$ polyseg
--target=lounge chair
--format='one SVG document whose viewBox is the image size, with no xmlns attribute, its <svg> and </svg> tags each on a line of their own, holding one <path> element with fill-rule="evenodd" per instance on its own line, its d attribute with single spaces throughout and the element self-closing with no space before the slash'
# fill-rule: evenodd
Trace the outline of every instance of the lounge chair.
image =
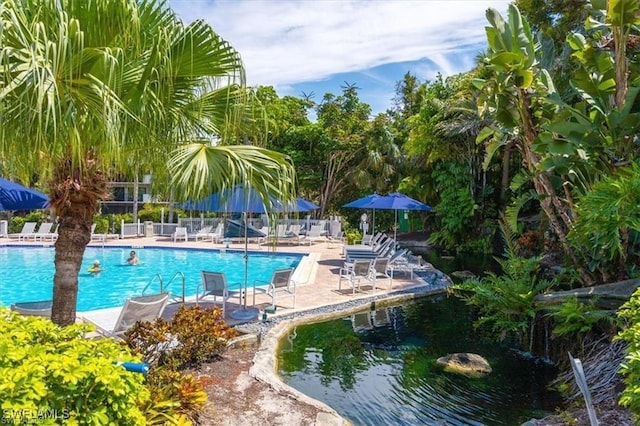
<svg viewBox="0 0 640 426">
<path fill-rule="evenodd" d="M 328 236 L 327 239 L 327 248 L 334 248 L 340 245 L 344 245 L 346 243 L 346 239 L 343 231 L 339 231 L 335 236 Z"/>
<path fill-rule="evenodd" d="M 224 318 L 226 311 L 226 301 L 231 298 L 238 298 L 238 304 L 242 303 L 242 291 L 231 291 L 227 282 L 225 272 L 219 272 L 201 271 L 201 281 L 196 290 L 196 304 L 208 297 L 213 296 L 213 302 L 218 304 L 218 298 L 220 298 Z M 238 288 L 242 288 L 239 283 Z"/>
<path fill-rule="evenodd" d="M 375 291 L 375 281 L 372 276 L 371 269 L 372 259 L 355 259 L 352 264 L 347 265 L 339 270 L 339 290 L 341 290 L 343 280 L 347 281 L 353 290 L 354 295 L 357 289 L 359 291 L 362 284 L 367 282 L 371 284 L 373 291 Z"/>
<path fill-rule="evenodd" d="M 195 239 L 193 240 L 198 241 L 201 239 L 203 240 L 210 237 L 212 231 L 212 227 L 210 226 L 204 226 L 206 227 L 202 228 L 195 233 L 193 234 L 189 234 L 189 237 Z"/>
<path fill-rule="evenodd" d="M 175 231 L 172 236 L 173 238 L 173 243 L 177 242 L 178 239 L 182 239 L 186 242 L 188 241 L 188 237 L 187 228 L 185 227 L 177 227 Z"/>
<path fill-rule="evenodd" d="M 392 289 L 392 277 L 387 273 L 390 257 L 379 257 L 372 260 L 371 265 L 371 276 L 374 281 L 383 280 L 389 280 L 389 288 Z M 374 286 L 375 289 L 375 283 Z"/>
<path fill-rule="evenodd" d="M 114 326 L 110 331 L 83 317 L 84 321 L 94 324 L 98 333 L 104 336 L 121 338 L 127 330 L 138 322 L 154 321 L 162 315 L 169 299 L 169 293 L 158 293 L 160 294 L 147 295 L 128 298 L 125 303 Z"/>
<path fill-rule="evenodd" d="M 9 234 L 7 238 L 17 238 L 19 242 L 25 238 L 33 238 L 37 224 L 36 222 L 25 222 L 20 233 Z"/>
<path fill-rule="evenodd" d="M 310 245 L 315 242 L 320 241 L 325 241 L 327 240 L 326 236 L 326 232 L 321 225 L 312 225 L 309 230 L 301 241 L 306 242 Z"/>
<path fill-rule="evenodd" d="M 51 239 L 52 242 L 57 235 L 58 234 L 52 232 L 53 223 L 48 222 L 44 222 L 40 224 L 40 225 L 37 231 L 33 235 L 34 241 L 39 239 L 43 241 L 46 239 Z"/>
<path fill-rule="evenodd" d="M 255 307 L 255 296 L 256 292 L 261 292 L 266 294 L 272 298 L 272 306 L 276 306 L 278 297 L 292 297 L 293 301 L 293 307 L 295 310 L 296 290 L 296 283 L 291 279 L 294 269 L 292 268 L 288 268 L 286 269 L 280 269 L 273 272 L 271 280 L 269 282 L 258 280 L 254 280 L 254 292 L 253 303 Z M 258 287 L 258 286 L 266 285 L 266 287 Z"/>
<path fill-rule="evenodd" d="M 106 234 L 103 234 L 95 233 L 96 225 L 94 222 L 91 226 L 91 241 L 99 241 L 104 243 L 106 240 Z"/>
<path fill-rule="evenodd" d="M 52 300 L 48 300 L 46 301 L 24 302 L 13 303 L 10 307 L 11 310 L 19 313 L 24 316 L 41 316 L 49 318 L 51 317 Z"/>
</svg>

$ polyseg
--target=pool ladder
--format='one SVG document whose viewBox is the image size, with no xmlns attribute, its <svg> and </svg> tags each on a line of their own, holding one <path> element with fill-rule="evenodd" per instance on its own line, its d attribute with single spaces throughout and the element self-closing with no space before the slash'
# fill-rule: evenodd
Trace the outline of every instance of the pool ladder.
<svg viewBox="0 0 640 426">
<path fill-rule="evenodd" d="M 167 283 L 166 287 L 169 287 L 172 282 L 178 277 L 180 277 L 182 282 L 181 285 L 182 292 L 181 296 L 173 296 L 171 301 L 179 302 L 184 304 L 185 300 L 186 285 L 186 281 L 185 276 L 182 272 L 178 271 L 172 277 Z M 165 286 L 161 275 L 157 272 L 151 279 L 142 291 L 143 296 L 153 283 L 157 280 L 160 286 L 160 293 L 165 293 Z"/>
</svg>

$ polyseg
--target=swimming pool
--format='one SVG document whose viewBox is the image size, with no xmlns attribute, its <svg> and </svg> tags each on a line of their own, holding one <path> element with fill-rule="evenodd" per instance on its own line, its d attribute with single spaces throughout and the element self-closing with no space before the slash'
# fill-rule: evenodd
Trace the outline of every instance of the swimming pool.
<svg viewBox="0 0 640 426">
<path fill-rule="evenodd" d="M 151 248 L 134 248 L 140 260 L 138 265 L 127 265 L 126 261 L 132 248 L 126 247 L 101 248 L 87 247 L 85 252 L 79 276 L 78 311 L 88 311 L 124 305 L 126 298 L 141 294 L 149 282 L 154 280 L 147 293 L 157 292 L 160 286 L 155 274 L 161 276 L 167 290 L 176 295 L 182 294 L 182 278 L 177 277 L 168 283 L 177 272 L 184 273 L 186 284 L 186 296 L 193 296 L 201 279 L 200 274 L 202 270 L 225 272 L 230 288 L 237 288 L 244 283 L 244 251 L 228 251 L 189 249 Z M 7 306 L 13 303 L 52 299 L 55 251 L 53 247 L 0 247 L 0 305 Z M 248 252 L 248 286 L 251 287 L 256 279 L 269 281 L 274 270 L 297 266 L 303 255 L 296 254 Z M 94 260 L 99 260 L 104 271 L 95 275 L 88 272 Z"/>
</svg>

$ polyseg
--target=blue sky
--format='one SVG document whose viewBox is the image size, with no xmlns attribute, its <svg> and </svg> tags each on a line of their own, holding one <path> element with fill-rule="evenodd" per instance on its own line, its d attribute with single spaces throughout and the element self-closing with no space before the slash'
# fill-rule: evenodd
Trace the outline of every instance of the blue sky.
<svg viewBox="0 0 640 426">
<path fill-rule="evenodd" d="M 300 96 L 313 93 L 315 101 L 319 102 L 325 93 L 341 94 L 345 83 L 357 85 L 360 100 L 371 105 L 374 114 L 382 112 L 391 107 L 396 83 L 401 80 L 406 72 L 411 72 L 423 81 L 432 79 L 439 73 L 448 76 L 472 69 L 475 57 L 486 48 L 484 28 L 487 24 L 484 11 L 491 6 L 505 16 L 509 1 L 464 0 L 170 0 L 170 5 L 186 23 L 202 18 L 211 24 L 215 31 L 240 52 L 245 65 L 248 84 L 273 86 L 280 96 L 289 95 Z"/>
</svg>

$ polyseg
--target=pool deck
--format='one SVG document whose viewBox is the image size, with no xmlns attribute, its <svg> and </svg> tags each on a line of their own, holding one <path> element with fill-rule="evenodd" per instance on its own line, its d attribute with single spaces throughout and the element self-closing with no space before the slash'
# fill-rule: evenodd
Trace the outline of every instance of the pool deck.
<svg viewBox="0 0 640 426">
<path fill-rule="evenodd" d="M 299 253 L 305 255 L 293 276 L 296 283 L 296 299 L 294 308 L 290 296 L 279 302 L 275 314 L 268 313 L 269 317 L 278 317 L 292 313 L 310 310 L 315 308 L 326 307 L 360 299 L 369 298 L 373 295 L 378 297 L 400 290 L 408 290 L 414 288 L 419 291 L 429 284 L 416 275 L 412 280 L 409 274 L 395 273 L 390 289 L 388 280 L 379 281 L 375 293 L 368 286 L 363 286 L 364 291 L 357 291 L 355 296 L 348 284 L 339 290 L 339 271 L 345 260 L 342 254 L 342 244 L 317 241 L 309 245 L 282 244 L 276 245 L 262 245 L 252 242 L 247 245 L 248 251 L 265 252 Z M 169 237 L 143 237 L 114 240 L 97 243 L 93 242 L 88 246 L 97 247 L 107 247 L 111 246 L 130 247 L 139 250 L 148 247 L 193 248 L 203 249 L 222 250 L 227 248 L 222 244 L 199 241 L 175 242 Z M 107 330 L 112 329 L 121 308 L 117 307 L 102 310 L 78 313 L 79 317 L 89 319 Z M 243 307 L 232 301 L 227 301 L 225 320 L 231 325 L 236 325 L 253 320 L 240 320 L 232 318 L 233 312 Z M 51 246 L 52 242 L 28 242 L 5 238 L 0 238 L 0 245 L 12 246 L 16 245 Z M 266 294 L 257 293 L 255 307 L 260 311 L 271 306 L 271 299 Z M 181 303 L 172 303 L 166 308 L 163 318 L 170 319 Z M 243 251 L 245 247 L 244 242 L 232 242 L 226 250 Z M 248 306 L 252 305 L 252 283 L 248 283 Z M 211 301 L 200 302 L 204 306 L 212 306 Z M 187 299 L 186 304 L 195 303 L 195 298 Z M 264 277 L 267 282 L 271 277 Z"/>
<path fill-rule="evenodd" d="M 348 285 L 339 290 L 339 272 L 344 263 L 342 244 L 317 241 L 310 245 L 293 245 L 287 244 L 265 246 L 251 243 L 246 247 L 250 251 L 266 252 L 299 253 L 305 256 L 294 273 L 296 284 L 296 303 L 294 309 L 290 297 L 279 302 L 275 313 L 267 316 L 276 323 L 263 338 L 255 355 L 249 375 L 262 382 L 267 383 L 274 394 L 297 400 L 317 408 L 316 426 L 342 426 L 351 425 L 332 408 L 299 392 L 283 383 L 276 373 L 275 353 L 279 342 L 295 324 L 313 319 L 320 320 L 341 315 L 349 315 L 360 309 L 376 304 L 380 301 L 391 302 L 411 298 L 415 295 L 424 295 L 442 292 L 451 282 L 449 277 L 433 269 L 429 272 L 431 283 L 416 274 L 401 273 L 394 276 L 390 286 L 388 280 L 380 281 L 374 293 L 369 286 L 354 294 Z M 246 244 L 235 242 L 227 248 L 222 244 L 198 241 L 174 242 L 170 238 L 154 237 L 114 240 L 89 244 L 94 247 L 129 247 L 139 251 L 147 247 L 190 248 L 243 251 Z M 122 307 L 77 313 L 79 320 L 87 319 L 108 330 L 112 330 Z M 246 323 L 260 324 L 255 319 L 239 320 L 232 318 L 233 312 L 243 308 L 236 304 L 227 302 L 225 319 L 229 324 L 242 326 Z M 0 246 L 24 245 L 51 246 L 52 242 L 20 242 L 0 237 Z M 261 311 L 271 305 L 271 299 L 264 294 L 256 294 L 256 307 Z M 163 319 L 170 320 L 181 303 L 172 303 L 164 310 Z M 251 414 L 242 416 L 242 423 L 251 420 Z M 196 301 L 192 298 L 187 300 L 186 304 L 192 304 Z M 212 306 L 211 302 L 200 303 L 205 306 Z M 252 302 L 251 291 L 248 304 Z M 278 407 L 284 403 L 277 400 Z"/>
</svg>

